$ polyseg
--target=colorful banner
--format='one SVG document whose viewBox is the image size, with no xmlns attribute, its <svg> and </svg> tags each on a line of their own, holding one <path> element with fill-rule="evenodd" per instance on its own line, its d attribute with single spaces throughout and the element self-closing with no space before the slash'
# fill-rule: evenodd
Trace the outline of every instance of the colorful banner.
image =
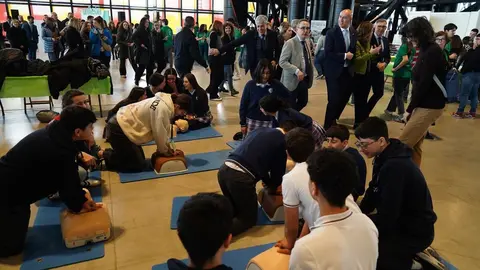
<svg viewBox="0 0 480 270">
<path fill-rule="evenodd" d="M 110 20 L 110 12 L 107 10 L 102 9 L 98 8 L 86 8 L 81 11 L 81 19 L 82 19 L 86 20 L 88 16 L 92 16 L 95 17 L 100 16 L 108 23 Z"/>
</svg>

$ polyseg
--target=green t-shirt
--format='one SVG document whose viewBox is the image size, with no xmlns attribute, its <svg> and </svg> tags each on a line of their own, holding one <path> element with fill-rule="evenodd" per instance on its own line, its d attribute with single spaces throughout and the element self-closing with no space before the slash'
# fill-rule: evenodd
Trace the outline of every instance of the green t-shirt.
<svg viewBox="0 0 480 270">
<path fill-rule="evenodd" d="M 173 33 L 172 29 L 168 26 L 163 26 L 161 29 L 161 31 L 166 38 L 167 36 L 167 39 L 164 45 L 165 48 L 169 48 L 173 46 Z"/>
<path fill-rule="evenodd" d="M 199 30 L 199 27 L 197 26 L 195 26 L 194 29 L 194 33 L 196 36 Z"/>
<path fill-rule="evenodd" d="M 445 47 L 444 49 L 448 54 L 448 56 L 451 52 L 451 42 L 448 42 Z"/>
<path fill-rule="evenodd" d="M 412 66 L 412 61 L 415 54 L 415 50 L 416 49 L 412 48 L 409 58 L 409 62 L 401 68 L 395 72 L 393 72 L 393 77 L 400 78 L 411 78 Z M 399 47 L 396 57 L 395 58 L 395 59 L 393 67 L 395 67 L 399 65 L 402 61 L 404 56 L 409 54 L 408 53 L 408 47 L 405 43 Z"/>
<path fill-rule="evenodd" d="M 206 44 L 207 42 L 207 40 L 205 39 L 204 40 L 200 38 L 209 38 L 208 37 L 208 33 L 206 32 L 201 32 L 197 33 L 197 38 L 201 39 L 197 41 L 199 42 L 197 43 L 202 44 Z"/>
<path fill-rule="evenodd" d="M 234 37 L 235 39 L 239 39 L 242 35 L 241 31 L 237 28 L 235 28 L 234 31 Z M 239 52 L 241 51 L 241 47 L 239 46 L 240 47 L 236 47 L 236 51 Z"/>
</svg>

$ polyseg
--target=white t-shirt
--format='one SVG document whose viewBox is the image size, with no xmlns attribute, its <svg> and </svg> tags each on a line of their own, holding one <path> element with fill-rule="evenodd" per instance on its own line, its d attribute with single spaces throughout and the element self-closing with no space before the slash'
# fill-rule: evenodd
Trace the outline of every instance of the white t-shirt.
<svg viewBox="0 0 480 270">
<path fill-rule="evenodd" d="M 312 227 L 317 219 L 320 217 L 320 213 L 318 204 L 311 195 L 309 187 L 310 178 L 307 169 L 308 166 L 306 162 L 301 163 L 297 163 L 291 171 L 283 176 L 282 185 L 282 191 L 284 207 L 293 208 L 299 207 L 299 217 L 304 219 L 308 226 Z M 351 195 L 346 198 L 346 206 L 354 212 L 361 213 L 360 209 L 354 201 Z"/>
<path fill-rule="evenodd" d="M 378 254 L 378 231 L 375 225 L 366 215 L 359 213 L 355 213 L 349 209 L 344 213 L 320 217 L 316 222 L 309 234 L 296 241 L 295 246 L 292 251 L 289 264 L 289 270 L 329 269 L 336 270 L 369 270 L 376 269 L 376 265 Z"/>
</svg>

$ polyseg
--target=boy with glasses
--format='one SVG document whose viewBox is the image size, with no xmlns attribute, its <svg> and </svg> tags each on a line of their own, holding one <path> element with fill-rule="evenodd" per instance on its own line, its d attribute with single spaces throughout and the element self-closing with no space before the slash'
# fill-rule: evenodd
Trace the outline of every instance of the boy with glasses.
<svg viewBox="0 0 480 270">
<path fill-rule="evenodd" d="M 377 117 L 370 117 L 355 130 L 355 135 L 358 140 L 356 144 L 360 151 L 369 158 L 374 158 L 372 179 L 360 206 L 363 212 L 370 217 L 377 227 L 380 236 L 379 243 L 379 256 L 376 269 L 411 269 L 412 261 L 416 254 L 424 250 L 434 241 L 434 224 L 437 218 L 433 210 L 431 195 L 424 177 L 418 166 L 411 159 L 411 149 L 406 145 L 397 139 L 391 139 L 388 135 L 388 129 L 385 121 Z"/>
</svg>

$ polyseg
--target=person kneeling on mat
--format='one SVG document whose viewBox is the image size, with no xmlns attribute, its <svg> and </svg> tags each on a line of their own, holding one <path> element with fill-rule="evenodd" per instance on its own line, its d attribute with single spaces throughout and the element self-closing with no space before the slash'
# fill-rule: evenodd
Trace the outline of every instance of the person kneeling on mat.
<svg viewBox="0 0 480 270">
<path fill-rule="evenodd" d="M 257 128 L 249 133 L 243 141 L 228 157 L 225 162 L 220 168 L 218 174 L 218 181 L 223 194 L 229 199 L 233 206 L 235 215 L 233 222 L 232 234 L 235 236 L 244 232 L 255 225 L 257 221 L 257 209 L 258 205 L 257 201 L 256 184 L 261 179 L 270 194 L 276 194 L 286 170 L 286 163 L 287 159 L 284 130 L 272 128 Z"/>
<path fill-rule="evenodd" d="M 169 143 L 173 132 L 171 122 L 174 116 L 183 116 L 189 111 L 191 104 L 191 98 L 185 94 L 173 95 L 161 93 L 156 93 L 154 97 L 135 103 L 120 108 L 116 115 L 109 120 L 108 124 L 109 135 L 108 139 L 113 149 L 107 149 L 104 153 L 105 162 L 108 169 L 123 172 L 138 172 L 152 169 L 150 161 L 145 159 L 145 155 L 141 145 L 154 140 L 157 147 L 157 151 L 160 155 L 167 156 L 173 156 L 179 153 L 174 151 Z"/>
<path fill-rule="evenodd" d="M 220 194 L 208 193 L 200 193 L 193 196 L 185 203 L 180 211 L 177 223 L 178 227 L 177 232 L 180 239 L 189 256 L 189 263 L 188 265 L 176 259 L 168 259 L 167 264 L 169 270 L 205 269 L 226 270 L 232 270 L 232 268 L 222 264 L 222 257 L 231 242 L 232 238 L 231 232 L 232 226 L 233 210 L 227 198 Z"/>
<path fill-rule="evenodd" d="M 0 158 L 0 190 L 2 194 L 0 198 L 0 257 L 8 257 L 21 253 L 24 247 L 30 216 L 30 204 L 59 191 L 60 197 L 70 210 L 75 212 L 96 210 L 99 206 L 91 200 L 87 200 L 85 193 L 80 184 L 77 162 L 79 152 L 74 142 L 87 140 L 93 131 L 93 124 L 96 120 L 95 114 L 90 110 L 77 106 L 69 106 L 62 111 L 60 120 L 53 122 L 44 128 L 33 132 L 24 138 Z M 52 166 L 59 169 L 51 170 Z"/>
</svg>

